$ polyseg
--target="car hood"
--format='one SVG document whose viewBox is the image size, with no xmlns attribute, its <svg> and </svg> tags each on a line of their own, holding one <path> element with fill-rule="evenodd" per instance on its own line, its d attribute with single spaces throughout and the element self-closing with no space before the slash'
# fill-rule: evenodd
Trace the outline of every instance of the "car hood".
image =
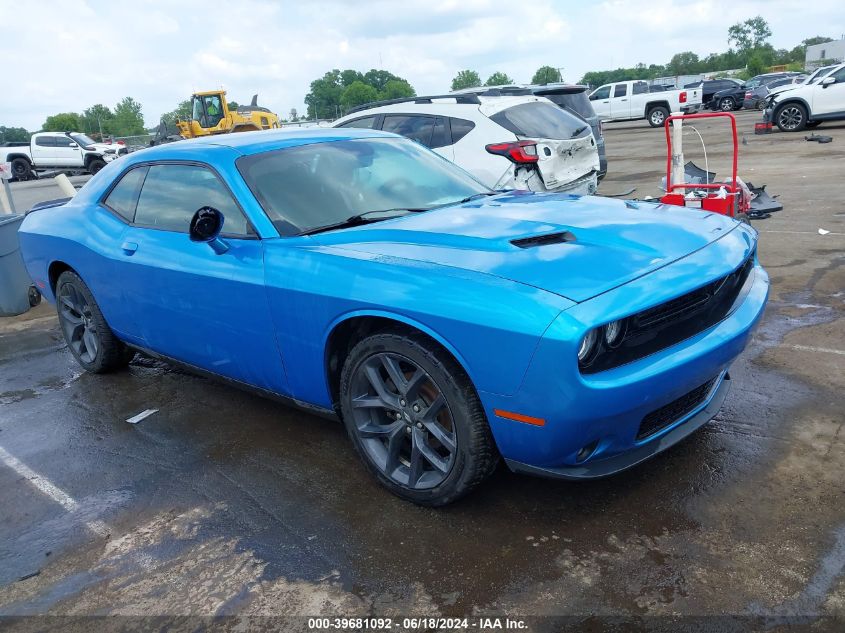
<svg viewBox="0 0 845 633">
<path fill-rule="evenodd" d="M 664 266 L 704 247 L 735 229 L 738 223 L 722 215 L 665 205 L 562 194 L 534 194 L 526 192 L 513 192 L 462 205 L 443 208 L 352 228 L 314 235 L 313 239 L 322 245 L 364 253 L 377 257 L 402 258 L 488 274 L 543 289 L 577 302 L 581 302 Z M 549 243 L 538 243 L 537 236 L 552 236 Z"/>
</svg>

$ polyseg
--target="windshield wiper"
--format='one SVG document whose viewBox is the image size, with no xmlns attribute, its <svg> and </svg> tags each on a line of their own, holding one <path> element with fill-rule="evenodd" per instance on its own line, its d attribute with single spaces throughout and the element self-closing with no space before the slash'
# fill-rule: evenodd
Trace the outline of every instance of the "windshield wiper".
<svg viewBox="0 0 845 633">
<path fill-rule="evenodd" d="M 588 125 L 585 125 L 581 127 L 574 131 L 570 137 L 570 139 L 574 139 L 589 127 Z"/>
<path fill-rule="evenodd" d="M 374 218 L 367 217 L 374 214 L 385 214 L 403 211 L 413 213 L 428 211 L 431 208 L 391 208 L 389 209 L 383 209 L 366 211 L 352 216 L 343 221 L 327 225 L 320 226 L 300 232 L 299 236 L 310 235 L 336 229 L 343 228 L 376 222 L 397 217 L 401 217 L 401 215 L 387 215 L 386 217 Z"/>
</svg>

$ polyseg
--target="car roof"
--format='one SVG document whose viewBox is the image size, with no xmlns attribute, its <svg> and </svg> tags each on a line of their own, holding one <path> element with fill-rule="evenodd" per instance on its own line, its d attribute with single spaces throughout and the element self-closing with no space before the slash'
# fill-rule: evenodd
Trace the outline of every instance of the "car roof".
<svg viewBox="0 0 845 633">
<path fill-rule="evenodd" d="M 228 148 L 241 154 L 246 155 L 316 143 L 365 138 L 396 137 L 396 135 L 376 130 L 360 129 L 343 129 L 316 127 L 309 128 L 266 130 L 215 135 L 164 144 L 133 153 L 133 157 L 143 155 L 144 160 L 164 160 L 178 157 L 193 150 L 213 150 L 217 148 Z"/>
<path fill-rule="evenodd" d="M 510 95 L 494 96 L 476 95 L 478 103 L 461 102 L 457 98 L 464 95 L 455 94 L 454 101 L 448 96 L 433 98 L 429 101 L 417 101 L 413 99 L 403 100 L 399 102 L 358 109 L 333 122 L 334 125 L 356 119 L 383 113 L 414 113 L 450 116 L 466 118 L 473 116 L 490 116 L 489 107 L 482 110 L 482 106 L 488 106 L 493 105 L 492 111 L 499 111 L 515 105 L 532 102 L 538 102 L 551 103 L 541 95 Z"/>
</svg>

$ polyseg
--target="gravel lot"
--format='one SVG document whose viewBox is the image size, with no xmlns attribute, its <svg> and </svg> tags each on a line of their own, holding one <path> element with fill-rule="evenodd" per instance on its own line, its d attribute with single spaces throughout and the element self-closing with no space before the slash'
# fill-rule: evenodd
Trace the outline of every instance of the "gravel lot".
<svg viewBox="0 0 845 633">
<path fill-rule="evenodd" d="M 672 616 L 694 616 L 709 629 L 746 631 L 755 616 L 769 617 L 776 628 L 789 624 L 820 630 L 843 630 L 845 615 L 845 263 L 845 125 L 824 125 L 815 132 L 834 136 L 831 144 L 806 143 L 803 134 L 752 135 L 756 111 L 737 116 L 746 143 L 740 146 L 740 175 L 780 196 L 786 210 L 753 224 L 761 231 L 760 258 L 773 280 L 770 305 L 753 342 L 732 369 L 733 389 L 720 415 L 686 442 L 625 474 L 589 483 L 558 482 L 513 475 L 503 468 L 474 495 L 444 510 L 421 509 L 398 500 L 375 484 L 356 460 L 340 425 L 138 357 L 129 371 L 109 376 L 82 375 L 61 339 L 52 306 L 44 305 L 21 317 L 0 321 L 0 615 L 442 615 L 576 616 L 565 622 L 598 625 L 598 615 L 633 616 L 642 626 L 674 628 Z M 665 164 L 664 134 L 640 122 L 606 125 L 609 172 L 599 191 L 612 194 L 637 186 L 634 196 L 656 195 Z M 727 177 L 727 136 L 709 123 L 696 126 L 707 141 L 709 169 Z M 705 167 L 697 135 L 685 134 L 689 158 Z M 160 410 L 134 426 L 124 421 L 149 407 Z M 556 630 L 561 621 L 531 620 L 533 630 Z M 62 619 L 39 623 L 42 629 L 82 625 Z M 307 629 L 306 620 L 294 620 L 286 627 Z"/>
</svg>

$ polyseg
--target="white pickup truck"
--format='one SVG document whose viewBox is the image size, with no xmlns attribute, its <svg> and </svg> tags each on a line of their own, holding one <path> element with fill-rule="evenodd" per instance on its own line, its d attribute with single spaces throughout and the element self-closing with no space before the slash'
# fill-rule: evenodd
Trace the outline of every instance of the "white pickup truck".
<svg viewBox="0 0 845 633">
<path fill-rule="evenodd" d="M 646 119 L 652 127 L 660 127 L 671 112 L 690 112 L 699 109 L 702 104 L 702 87 L 650 92 L 649 84 L 644 81 L 626 81 L 607 84 L 599 87 L 590 94 L 589 98 L 598 117 L 605 121 Z"/>
<path fill-rule="evenodd" d="M 0 162 L 10 162 L 13 176 L 19 180 L 25 180 L 32 176 L 36 171 L 49 170 L 85 171 L 94 174 L 109 162 L 128 151 L 125 146 L 97 143 L 84 134 L 71 132 L 43 132 L 33 134 L 29 144 L 16 143 L 0 146 Z"/>
</svg>

